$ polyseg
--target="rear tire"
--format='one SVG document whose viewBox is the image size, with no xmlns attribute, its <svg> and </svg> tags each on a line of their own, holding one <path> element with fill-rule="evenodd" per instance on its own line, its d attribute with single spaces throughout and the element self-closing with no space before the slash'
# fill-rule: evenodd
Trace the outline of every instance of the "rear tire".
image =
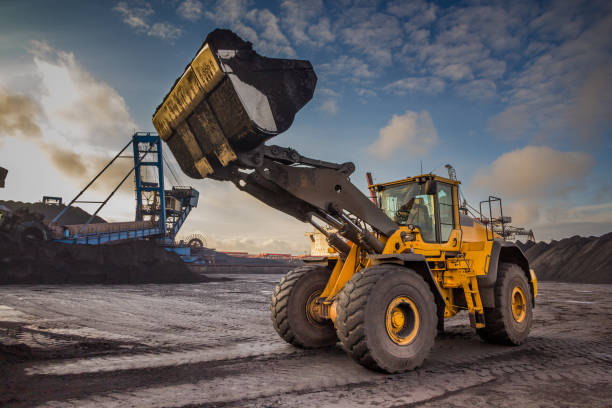
<svg viewBox="0 0 612 408">
<path fill-rule="evenodd" d="M 275 287 L 271 304 L 271 315 L 274 327 L 281 338 L 292 345 L 305 349 L 325 347 L 333 345 L 338 341 L 332 321 L 328 319 L 321 320 L 314 314 L 309 311 L 313 301 L 321 294 L 329 279 L 331 272 L 327 267 L 319 266 L 304 266 L 288 272 Z"/>
<path fill-rule="evenodd" d="M 433 346 L 437 330 L 437 319 L 436 306 L 433 295 L 428 284 L 414 270 L 401 266 L 388 264 L 374 266 L 354 275 L 338 295 L 336 324 L 338 336 L 344 348 L 351 357 L 360 364 L 368 368 L 389 373 L 395 373 L 411 370 L 421 365 Z"/>
<path fill-rule="evenodd" d="M 477 330 L 480 337 L 487 342 L 498 344 L 517 345 L 524 343 L 528 336 L 532 323 L 532 298 L 531 289 L 524 272 L 518 265 L 510 263 L 501 263 L 499 268 L 495 290 L 495 308 L 484 308 L 485 327 Z"/>
</svg>

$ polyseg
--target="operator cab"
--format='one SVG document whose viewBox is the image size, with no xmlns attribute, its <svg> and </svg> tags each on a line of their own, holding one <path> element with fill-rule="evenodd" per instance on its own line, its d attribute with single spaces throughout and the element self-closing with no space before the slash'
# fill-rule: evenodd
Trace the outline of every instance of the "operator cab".
<svg viewBox="0 0 612 408">
<path fill-rule="evenodd" d="M 431 243 L 442 243 L 448 242 L 452 231 L 457 224 L 456 219 L 457 215 L 455 206 L 457 181 L 430 175 L 423 175 L 394 182 L 372 186 L 377 193 L 378 205 L 388 217 L 400 225 L 407 226 L 411 225 L 419 229 L 423 241 Z"/>
</svg>

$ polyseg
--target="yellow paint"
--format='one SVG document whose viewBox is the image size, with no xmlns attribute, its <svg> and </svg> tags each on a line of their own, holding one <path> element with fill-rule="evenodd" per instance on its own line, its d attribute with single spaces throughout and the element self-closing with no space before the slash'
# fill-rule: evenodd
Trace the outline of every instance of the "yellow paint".
<svg viewBox="0 0 612 408">
<path fill-rule="evenodd" d="M 513 317 L 519 324 L 525 319 L 526 315 L 526 304 L 525 295 L 520 287 L 517 286 L 513 288 L 511 296 L 511 306 Z"/>
<path fill-rule="evenodd" d="M 358 259 L 360 250 L 359 246 L 353 243 L 348 255 L 341 266 L 339 271 L 337 274 L 335 279 L 332 279 L 340 262 L 337 264 L 323 293 L 328 299 L 333 298 L 359 269 L 360 269 Z"/>
<path fill-rule="evenodd" d="M 386 310 L 386 327 L 387 333 L 392 341 L 399 345 L 406 345 L 411 343 L 417 335 L 420 327 L 420 315 L 418 309 L 413 301 L 409 298 L 405 296 L 398 296 L 391 301 Z"/>
<path fill-rule="evenodd" d="M 533 289 L 533 293 L 534 299 L 537 295 L 538 291 L 538 283 L 536 275 L 534 270 L 532 269 L 530 269 L 530 281 L 532 285 Z"/>
<path fill-rule="evenodd" d="M 423 240 L 418 227 L 411 229 L 407 226 L 402 226 L 384 241 L 383 254 L 398 254 L 411 252 L 425 256 L 435 281 L 445 301 L 444 318 L 453 316 L 466 307 L 455 305 L 454 291 L 463 292 L 467 309 L 475 328 L 483 327 L 484 310 L 478 284 L 477 277 L 488 274 L 493 242 L 487 235 L 487 228 L 476 219 L 471 226 L 459 225 L 458 186 L 459 182 L 434 175 L 435 180 L 452 185 L 454 227 L 447 242 L 443 243 L 430 243 Z M 351 243 L 351 249 L 346 259 L 338 261 L 322 294 L 326 308 L 323 314 L 335 321 L 335 297 L 350 278 L 361 269 L 371 266 L 373 261 L 355 243 Z M 404 329 L 407 317 L 406 310 L 409 310 L 411 300 L 401 296 L 390 303 L 385 319 L 388 334 L 392 340 L 398 344 L 408 344 L 413 333 L 406 334 Z M 522 291 L 517 295 L 513 309 L 517 319 L 525 319 L 525 297 Z M 430 177 L 430 175 L 422 175 L 388 183 L 370 186 L 375 192 L 379 186 L 390 186 L 415 181 L 422 177 Z M 534 295 L 537 294 L 537 280 L 533 271 L 530 271 Z M 403 233 L 413 234 L 415 238 L 404 242 L 402 237 Z M 395 302 L 404 305 L 399 310 Z M 389 262 L 402 262 L 392 260 Z"/>
</svg>

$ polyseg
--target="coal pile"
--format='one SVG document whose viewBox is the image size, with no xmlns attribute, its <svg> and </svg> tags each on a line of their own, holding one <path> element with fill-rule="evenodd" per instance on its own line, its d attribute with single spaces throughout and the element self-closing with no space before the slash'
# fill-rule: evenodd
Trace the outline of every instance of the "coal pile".
<svg viewBox="0 0 612 408">
<path fill-rule="evenodd" d="M 612 232 L 598 237 L 585 237 L 575 236 L 557 241 L 535 243 L 531 240 L 525 243 L 517 242 L 529 260 L 531 268 L 535 270 L 539 280 L 585 283 L 612 283 Z"/>
<path fill-rule="evenodd" d="M 189 270 L 178 255 L 167 251 L 150 241 L 134 241 L 113 245 L 87 245 L 65 244 L 48 241 L 32 240 L 15 240 L 7 233 L 0 233 L 0 284 L 90 284 L 94 283 L 109 284 L 164 283 L 191 283 L 208 281 L 209 279 Z"/>
<path fill-rule="evenodd" d="M 50 222 L 59 212 L 65 208 L 65 205 L 56 205 L 44 204 L 40 202 L 36 203 L 31 203 L 8 200 L 0 200 L 0 205 L 3 205 L 13 211 L 24 208 L 29 210 L 29 211 L 43 215 L 44 219 L 46 223 Z M 78 207 L 72 207 L 60 218 L 59 222 L 64 225 L 83 224 L 87 222 L 90 217 L 90 214 Z M 106 221 L 100 217 L 97 216 L 93 218 L 92 223 L 105 223 Z"/>
</svg>

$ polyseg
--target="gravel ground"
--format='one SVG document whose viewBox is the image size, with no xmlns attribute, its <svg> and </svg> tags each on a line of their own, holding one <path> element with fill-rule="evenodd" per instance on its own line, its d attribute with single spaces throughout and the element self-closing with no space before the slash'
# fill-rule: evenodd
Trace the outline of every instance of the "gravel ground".
<svg viewBox="0 0 612 408">
<path fill-rule="evenodd" d="M 195 284 L 111 286 L 0 286 L 0 406 L 183 407 L 217 406 L 240 407 L 370 407 L 479 407 L 510 406 L 533 407 L 612 407 L 612 285 L 541 283 L 532 333 L 527 343 L 517 348 L 484 344 L 473 332 L 464 313 L 446 321 L 447 331 L 439 336 L 429 357 L 420 369 L 397 376 L 371 372 L 350 360 L 339 347 L 322 350 L 300 350 L 284 343 L 276 334 L 269 319 L 268 300 L 279 275 L 231 275 L 232 281 Z"/>
</svg>

